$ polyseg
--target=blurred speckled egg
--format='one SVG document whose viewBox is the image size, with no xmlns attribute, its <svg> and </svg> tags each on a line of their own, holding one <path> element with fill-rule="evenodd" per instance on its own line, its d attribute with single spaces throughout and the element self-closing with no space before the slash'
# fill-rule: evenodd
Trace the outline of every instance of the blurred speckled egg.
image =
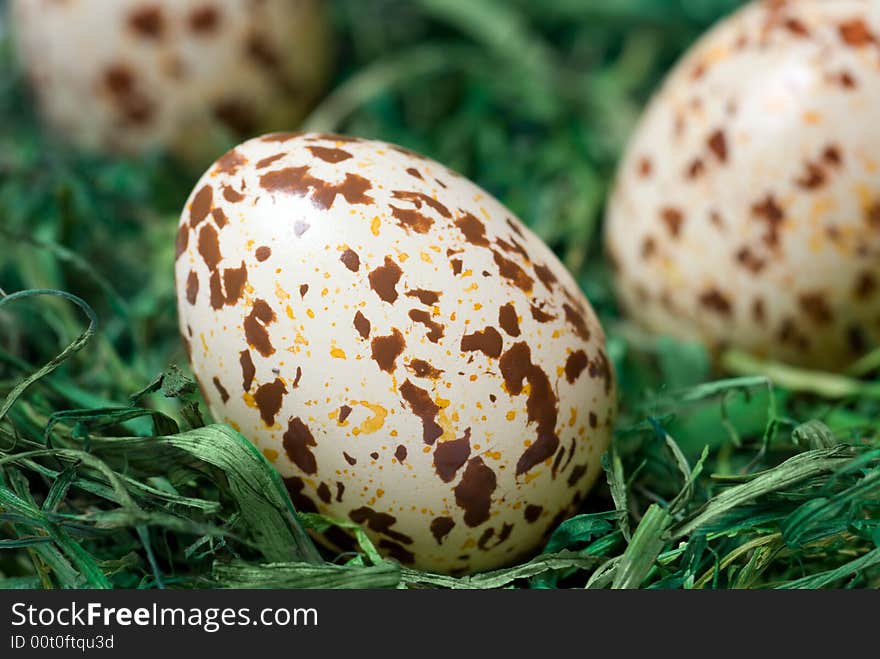
<svg viewBox="0 0 880 659">
<path fill-rule="evenodd" d="M 621 167 L 607 216 L 606 239 L 623 305 L 633 317 L 651 329 L 718 347 L 733 346 L 760 355 L 808 366 L 840 369 L 880 341 L 880 2 L 876 0 L 779 0 L 751 4 L 721 23 L 696 44 L 672 72 L 644 116 Z"/>
<path fill-rule="evenodd" d="M 12 29 L 23 65 L 47 123 L 59 134 L 84 149 L 135 152 L 154 147 L 170 148 L 192 159 L 202 155 L 229 133 L 244 136 L 295 123 L 302 117 L 325 80 L 328 67 L 328 38 L 320 0 L 12 0 Z"/>
<path fill-rule="evenodd" d="M 446 573 L 494 568 L 537 550 L 553 527 L 575 510 L 600 471 L 600 457 L 609 440 L 615 407 L 615 383 L 601 328 L 586 298 L 553 253 L 488 193 L 438 163 L 390 144 L 332 135 L 286 133 L 249 140 L 220 158 L 198 182 L 180 220 L 176 268 L 180 323 L 193 368 L 215 418 L 235 426 L 261 449 L 284 477 L 297 508 L 363 524 L 381 551 L 407 564 Z M 332 539 L 343 547 L 347 536 Z"/>
</svg>

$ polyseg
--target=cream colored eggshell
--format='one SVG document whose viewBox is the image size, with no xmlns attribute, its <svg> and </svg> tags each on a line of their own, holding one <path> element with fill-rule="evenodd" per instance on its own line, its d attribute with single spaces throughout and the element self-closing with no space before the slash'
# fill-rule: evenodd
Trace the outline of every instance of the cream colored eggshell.
<svg viewBox="0 0 880 659">
<path fill-rule="evenodd" d="M 621 166 L 607 215 L 606 240 L 623 305 L 634 318 L 653 330 L 718 346 L 731 345 L 766 356 L 816 367 L 841 369 L 880 339 L 880 122 L 880 2 L 874 0 L 755 2 L 722 22 L 695 45 L 672 72 L 644 115 Z"/>
<path fill-rule="evenodd" d="M 302 116 L 324 82 L 328 66 L 328 41 L 321 3 L 317 0 L 64 0 L 12 0 L 12 29 L 22 61 L 48 125 L 81 148 L 130 152 L 167 146 L 194 158 L 220 140 L 223 127 L 252 134 L 295 123 Z"/>
<path fill-rule="evenodd" d="M 600 472 L 600 456 L 609 441 L 615 406 L 614 376 L 605 352 L 603 332 L 586 298 L 550 250 L 488 193 L 437 163 L 386 143 L 315 134 L 279 134 L 248 141 L 225 155 L 199 180 L 181 218 L 176 267 L 181 331 L 214 418 L 232 424 L 257 444 L 285 478 L 297 508 L 363 524 L 382 552 L 419 567 L 449 573 L 494 568 L 537 550 L 549 531 L 577 506 Z"/>
</svg>

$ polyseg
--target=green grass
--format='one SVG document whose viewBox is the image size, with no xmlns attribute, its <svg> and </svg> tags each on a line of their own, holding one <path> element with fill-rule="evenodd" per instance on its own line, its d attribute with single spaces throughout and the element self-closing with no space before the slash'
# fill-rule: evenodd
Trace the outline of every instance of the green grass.
<svg viewBox="0 0 880 659">
<path fill-rule="evenodd" d="M 863 588 L 880 586 L 880 410 L 879 355 L 870 355 L 848 375 L 806 372 L 730 352 L 719 369 L 701 347 L 645 334 L 618 316 L 597 237 L 604 200 L 618 157 L 646 100 L 668 67 L 707 25 L 739 3 L 732 0 L 549 0 L 545 2 L 470 0 L 334 2 L 338 70 L 331 91 L 305 123 L 310 127 L 385 139 L 430 155 L 471 177 L 506 203 L 552 246 L 578 278 L 602 318 L 621 385 L 621 410 L 613 447 L 604 458 L 606 474 L 578 515 L 558 527 L 541 554 L 519 566 L 463 578 L 426 574 L 383 561 L 361 532 L 361 554 L 338 557 L 319 554 L 303 529 L 327 527 L 328 519 L 295 513 L 277 473 L 244 438 L 227 427 L 208 423 L 177 335 L 172 267 L 176 216 L 196 178 L 160 154 L 134 162 L 77 155 L 41 133 L 22 83 L 14 73 L 5 36 L 0 57 L 0 588 L 318 587 Z"/>
</svg>

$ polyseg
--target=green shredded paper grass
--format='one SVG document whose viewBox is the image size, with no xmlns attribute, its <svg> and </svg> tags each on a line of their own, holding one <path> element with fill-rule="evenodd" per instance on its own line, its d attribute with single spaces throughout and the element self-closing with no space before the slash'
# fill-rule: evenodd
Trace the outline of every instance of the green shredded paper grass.
<svg viewBox="0 0 880 659">
<path fill-rule="evenodd" d="M 602 478 L 578 514 L 558 526 L 541 553 L 524 563 L 484 574 L 453 577 L 416 571 L 382 558 L 356 524 L 296 512 L 278 474 L 248 440 L 227 426 L 212 423 L 190 376 L 177 330 L 173 264 L 177 216 L 196 179 L 163 154 L 127 161 L 79 154 L 44 135 L 14 64 L 8 29 L 0 30 L 0 526 L 0 588 L 636 588 L 875 588 L 880 586 L 880 354 L 869 355 L 847 374 L 809 372 L 730 351 L 716 363 L 700 346 L 646 334 L 619 316 L 597 235 L 606 196 L 620 154 L 650 94 L 676 59 L 712 22 L 739 4 L 734 0 L 377 0 L 332 2 L 337 71 L 327 94 L 304 123 L 309 128 L 380 138 L 422 152 L 467 175 L 503 201 L 547 242 L 575 275 L 603 320 L 621 388 L 621 410 Z M 356 534 L 361 551 L 338 556 L 316 549 L 307 532 L 341 524 Z"/>
</svg>

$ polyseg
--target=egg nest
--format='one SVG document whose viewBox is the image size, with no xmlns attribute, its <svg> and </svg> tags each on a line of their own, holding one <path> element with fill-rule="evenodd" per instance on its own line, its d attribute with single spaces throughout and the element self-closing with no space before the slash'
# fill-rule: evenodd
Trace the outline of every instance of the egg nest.
<svg viewBox="0 0 880 659">
<path fill-rule="evenodd" d="M 880 586 L 880 383 L 880 354 L 867 355 L 850 373 L 836 374 L 795 369 L 728 351 L 717 368 L 703 347 L 641 332 L 619 316 L 598 238 L 605 199 L 618 159 L 649 95 L 669 67 L 706 27 L 739 4 L 734 0 L 708 0 L 698 3 L 639 0 L 599 4 L 585 11 L 566 0 L 537 3 L 338 1 L 332 7 L 339 49 L 334 87 L 306 121 L 307 128 L 386 140 L 426 154 L 471 178 L 505 203 L 554 249 L 582 285 L 607 330 L 609 354 L 619 375 L 621 407 L 612 447 L 603 458 L 605 474 L 576 515 L 554 529 L 540 554 L 520 564 L 482 574 L 454 577 L 415 571 L 383 558 L 354 524 L 296 512 L 278 474 L 242 435 L 210 419 L 189 372 L 177 329 L 173 271 L 176 218 L 196 178 L 164 155 L 115 161 L 74 153 L 41 133 L 24 82 L 15 75 L 8 37 L 0 21 L 0 308 L 0 549 L 0 588 L 79 587 L 422 587 L 875 588 Z M 306 530 L 327 530 L 338 523 L 358 533 L 359 551 L 338 555 L 315 547 Z"/>
</svg>

